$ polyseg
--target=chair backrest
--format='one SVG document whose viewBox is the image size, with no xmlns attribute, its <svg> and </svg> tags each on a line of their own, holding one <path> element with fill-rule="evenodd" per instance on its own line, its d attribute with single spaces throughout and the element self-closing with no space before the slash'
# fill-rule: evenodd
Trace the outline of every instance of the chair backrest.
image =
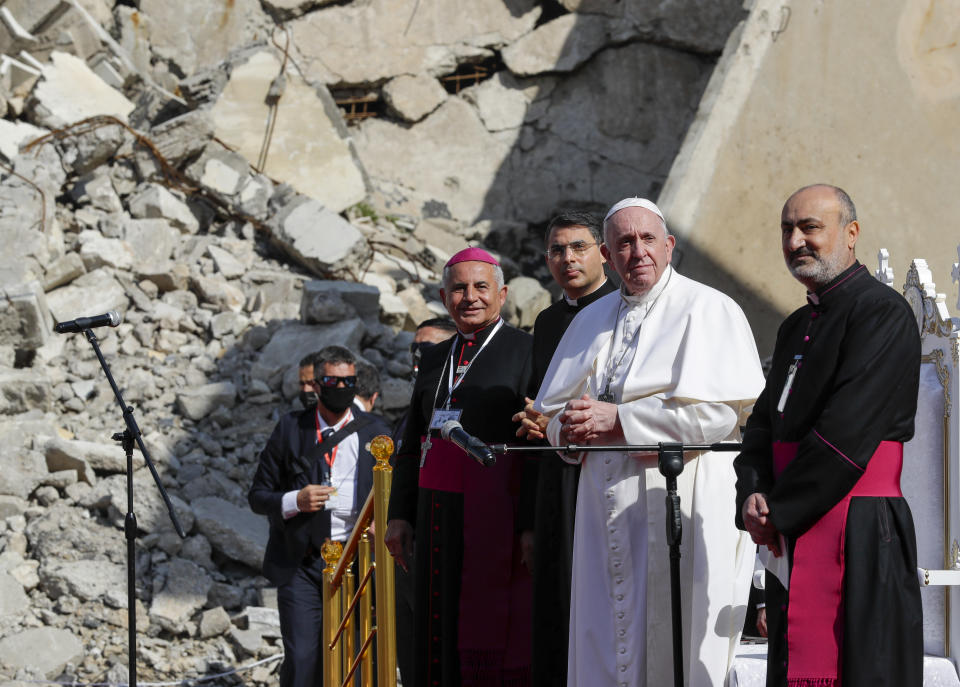
<svg viewBox="0 0 960 687">
<path fill-rule="evenodd" d="M 954 403 L 959 398 L 958 321 L 949 316 L 944 295 L 938 293 L 926 260 L 915 259 L 911 263 L 902 292 L 914 311 L 922 341 L 920 383 L 914 438 L 905 445 L 905 457 L 901 486 L 913 514 L 917 538 L 919 567 L 933 570 L 959 568 L 957 515 L 960 498 L 958 491 L 960 425 Z M 924 641 L 925 653 L 932 656 L 960 657 L 960 599 L 954 586 L 923 586 L 922 590 Z M 886 264 L 886 251 L 882 249 L 876 278 L 892 286 L 893 276 Z"/>
</svg>

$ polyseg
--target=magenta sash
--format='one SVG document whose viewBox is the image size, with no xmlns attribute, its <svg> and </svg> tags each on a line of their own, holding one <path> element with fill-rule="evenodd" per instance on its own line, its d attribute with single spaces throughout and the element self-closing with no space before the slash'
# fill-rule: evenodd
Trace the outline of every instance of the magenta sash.
<svg viewBox="0 0 960 687">
<path fill-rule="evenodd" d="M 900 480 L 903 457 L 903 445 L 899 442 L 883 441 L 872 456 L 864 473 L 849 493 L 805 533 L 796 540 L 790 577 L 789 604 L 787 613 L 788 687 L 827 687 L 840 685 L 843 620 L 843 590 L 845 526 L 851 498 L 860 496 L 875 497 L 901 497 Z M 777 478 L 796 455 L 799 444 L 795 442 L 773 442 L 774 473 Z"/>
</svg>

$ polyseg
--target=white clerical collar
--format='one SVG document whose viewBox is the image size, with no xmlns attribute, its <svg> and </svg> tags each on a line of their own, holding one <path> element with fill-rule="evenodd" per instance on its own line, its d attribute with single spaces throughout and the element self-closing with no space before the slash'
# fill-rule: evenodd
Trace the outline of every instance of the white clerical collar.
<svg viewBox="0 0 960 687">
<path fill-rule="evenodd" d="M 578 298 L 568 298 L 564 292 L 563 298 L 568 305 L 572 307 L 577 307 L 578 303 Z M 594 293 L 599 289 L 607 282 L 606 277 L 595 289 L 584 295 L 579 298 L 583 298 Z"/>
<path fill-rule="evenodd" d="M 492 325 L 496 325 L 500 320 L 500 317 L 498 317 L 487 325 L 473 332 L 467 333 L 457 330 L 459 335 L 465 340 L 472 341 L 476 340 L 477 336 L 489 330 Z"/>
<path fill-rule="evenodd" d="M 647 292 L 637 295 L 631 295 L 626 292 L 623 284 L 621 284 L 620 293 L 622 299 L 628 307 L 635 307 L 652 301 L 658 297 L 666 287 L 669 282 L 673 272 L 672 267 L 669 263 L 660 278 Z"/>
</svg>

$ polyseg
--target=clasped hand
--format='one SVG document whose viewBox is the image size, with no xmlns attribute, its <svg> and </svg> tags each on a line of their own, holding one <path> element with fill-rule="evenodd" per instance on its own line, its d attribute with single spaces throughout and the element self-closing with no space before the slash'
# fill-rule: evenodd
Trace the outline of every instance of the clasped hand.
<svg viewBox="0 0 960 687">
<path fill-rule="evenodd" d="M 764 494 L 760 493 L 754 493 L 749 496 L 743 505 L 741 513 L 746 531 L 750 534 L 753 542 L 759 545 L 766 545 L 775 557 L 779 557 L 781 553 L 779 534 L 770 517 L 770 510 Z"/>
<path fill-rule="evenodd" d="M 568 402 L 559 417 L 561 425 L 560 438 L 563 443 L 572 444 L 588 444 L 592 442 L 609 442 L 623 439 L 623 432 L 620 424 L 617 405 L 592 399 L 587 393 L 580 398 Z"/>
</svg>

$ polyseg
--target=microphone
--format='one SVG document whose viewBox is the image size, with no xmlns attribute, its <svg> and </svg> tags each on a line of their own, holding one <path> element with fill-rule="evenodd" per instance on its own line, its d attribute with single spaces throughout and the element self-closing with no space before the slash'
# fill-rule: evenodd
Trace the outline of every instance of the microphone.
<svg viewBox="0 0 960 687">
<path fill-rule="evenodd" d="M 119 325 L 121 321 L 120 315 L 115 311 L 110 311 L 106 313 L 89 317 L 83 317 L 69 321 L 57 323 L 54 327 L 55 333 L 73 333 L 83 331 L 87 329 L 105 326 L 115 327 Z"/>
<path fill-rule="evenodd" d="M 460 423 L 455 420 L 447 420 L 441 427 L 441 437 L 445 440 L 450 441 L 462 449 L 469 456 L 485 467 L 495 464 L 496 457 L 491 449 L 485 444 L 465 431 Z"/>
</svg>

